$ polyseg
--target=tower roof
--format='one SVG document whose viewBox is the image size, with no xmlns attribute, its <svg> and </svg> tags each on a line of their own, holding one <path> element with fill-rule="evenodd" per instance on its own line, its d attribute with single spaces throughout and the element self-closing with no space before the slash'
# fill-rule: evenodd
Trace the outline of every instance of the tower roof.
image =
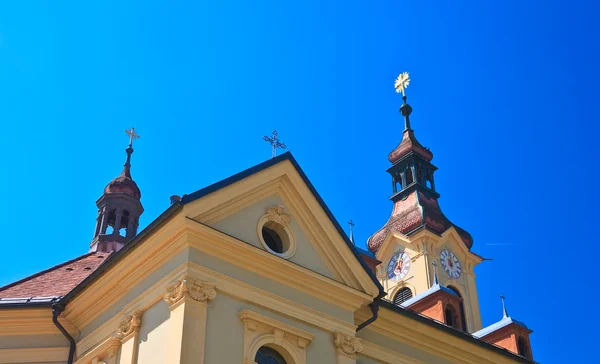
<svg viewBox="0 0 600 364">
<path fill-rule="evenodd" d="M 397 147 L 388 155 L 388 159 L 391 163 L 395 163 L 411 152 L 418 154 L 426 160 L 430 162 L 433 158 L 433 154 L 429 149 L 422 146 L 415 137 L 414 132 L 411 128 L 409 117 L 412 111 L 412 107 L 406 103 L 407 96 L 403 96 L 403 104 L 400 109 L 400 113 L 404 116 L 405 125 L 401 141 Z"/>
<path fill-rule="evenodd" d="M 472 237 L 468 232 L 454 224 L 443 214 L 436 198 L 432 197 L 427 197 L 422 191 L 414 191 L 405 198 L 395 202 L 392 214 L 384 226 L 369 238 L 367 243 L 369 250 L 376 252 L 380 247 L 390 231 L 397 232 L 407 235 L 415 233 L 425 228 L 438 234 L 442 234 L 453 226 L 461 238 L 466 247 L 470 249 L 474 243 Z"/>
<path fill-rule="evenodd" d="M 141 198 L 141 194 L 140 190 L 134 180 L 132 179 L 130 170 L 131 166 L 130 161 L 134 150 L 130 144 L 126 150 L 127 156 L 125 164 L 123 169 L 120 175 L 114 179 L 105 187 L 104 192 L 105 195 L 119 193 L 123 193 L 132 197 L 139 200 Z"/>
</svg>

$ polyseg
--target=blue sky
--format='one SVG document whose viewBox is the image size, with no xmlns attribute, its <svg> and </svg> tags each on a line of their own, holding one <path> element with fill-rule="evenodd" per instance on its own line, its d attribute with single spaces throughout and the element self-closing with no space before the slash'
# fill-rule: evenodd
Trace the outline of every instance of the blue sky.
<svg viewBox="0 0 600 364">
<path fill-rule="evenodd" d="M 169 205 L 169 195 L 189 193 L 269 158 L 271 151 L 261 137 L 275 128 L 340 222 L 356 221 L 355 236 L 361 244 L 387 220 L 391 210 L 387 155 L 401 139 L 400 97 L 393 92 L 393 79 L 402 71 L 410 71 L 413 80 L 406 93 L 414 109 L 411 121 L 420 142 L 433 150 L 440 203 L 446 215 L 474 236 L 474 252 L 490 258 L 476 269 L 484 326 L 501 318 L 500 292 L 506 295 L 509 314 L 531 326 L 534 359 L 544 363 L 579 363 L 591 356 L 598 319 L 587 309 L 594 285 L 599 200 L 595 187 L 599 157 L 597 111 L 600 53 L 599 5 L 593 2 L 525 1 L 315 1 L 106 1 L 100 2 L 3 1 L 0 5 L 0 150 L 3 172 L 0 183 L 1 285 L 85 253 L 93 234 L 96 212 L 95 203 L 105 185 L 121 171 L 127 139 L 123 130 L 134 125 L 142 137 L 135 146 L 132 173 L 142 190 L 145 211 L 140 225 L 145 226 Z"/>
</svg>

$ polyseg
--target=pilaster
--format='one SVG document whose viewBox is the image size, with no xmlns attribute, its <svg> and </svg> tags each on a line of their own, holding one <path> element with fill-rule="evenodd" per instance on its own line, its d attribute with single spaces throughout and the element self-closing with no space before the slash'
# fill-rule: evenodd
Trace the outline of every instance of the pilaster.
<svg viewBox="0 0 600 364">
<path fill-rule="evenodd" d="M 207 316 L 207 310 L 210 303 L 216 296 L 215 285 L 201 281 L 189 275 L 185 275 L 168 288 L 163 299 L 169 304 L 171 315 L 169 320 L 170 330 L 169 340 L 167 346 L 168 363 L 177 364 L 204 364 Z"/>
<path fill-rule="evenodd" d="M 139 343 L 139 330 L 142 320 L 142 311 L 138 310 L 134 310 L 131 315 L 128 315 L 121 323 L 117 331 L 117 337 L 121 339 L 121 352 L 119 364 L 136 364 L 137 360 L 138 347 Z"/>
</svg>

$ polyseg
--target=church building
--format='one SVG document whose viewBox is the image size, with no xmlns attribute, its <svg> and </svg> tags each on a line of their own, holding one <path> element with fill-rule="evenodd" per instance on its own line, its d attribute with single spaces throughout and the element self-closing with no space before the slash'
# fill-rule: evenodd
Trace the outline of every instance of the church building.
<svg viewBox="0 0 600 364">
<path fill-rule="evenodd" d="M 410 120 L 412 109 L 403 93 L 409 82 L 406 73 L 399 76 L 395 89 L 403 94 L 399 127 L 400 142 L 389 154 L 391 217 L 367 239 L 368 250 L 358 248 L 340 225 L 289 151 L 216 183 L 180 197 L 172 195 L 170 206 L 144 229 L 138 232 L 139 219 L 144 211 L 141 191 L 131 175 L 133 141 L 138 137 L 133 128 L 127 131 L 130 137 L 123 171 L 105 187 L 96 203 L 98 210 L 93 239 L 81 248 L 90 250 L 85 254 L 0 288 L 0 364 L 30 363 L 125 364 L 446 364 L 453 363 L 476 364 L 534 363 L 529 337 L 532 331 L 524 324 L 509 315 L 503 300 L 497 323 L 482 328 L 474 269 L 484 259 L 473 251 L 474 238 L 441 211 L 432 152 L 417 141 Z M 276 134 L 269 141 L 277 147 Z"/>
</svg>

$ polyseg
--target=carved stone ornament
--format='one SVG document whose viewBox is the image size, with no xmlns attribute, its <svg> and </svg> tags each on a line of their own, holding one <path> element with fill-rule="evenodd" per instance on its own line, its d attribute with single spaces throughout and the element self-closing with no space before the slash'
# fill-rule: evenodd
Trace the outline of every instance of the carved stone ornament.
<svg viewBox="0 0 600 364">
<path fill-rule="evenodd" d="M 291 218 L 290 215 L 284 212 L 284 207 L 280 205 L 278 206 L 272 207 L 267 209 L 267 216 L 269 221 L 273 221 L 278 223 L 285 227 L 286 226 L 291 222 Z"/>
<path fill-rule="evenodd" d="M 136 309 L 121 322 L 119 327 L 117 330 L 117 335 L 121 338 L 126 337 L 135 332 L 138 332 L 142 321 L 142 311 Z"/>
<path fill-rule="evenodd" d="M 186 294 L 194 300 L 200 302 L 208 303 L 216 297 L 215 285 L 203 282 L 189 276 L 184 276 L 174 284 L 168 287 L 167 286 L 167 291 L 164 295 L 164 299 L 170 306 L 178 302 L 185 297 Z"/>
<path fill-rule="evenodd" d="M 343 333 L 336 332 L 334 335 L 334 344 L 336 348 L 345 354 L 353 356 L 362 351 L 363 347 L 359 339 L 355 337 Z"/>
</svg>

